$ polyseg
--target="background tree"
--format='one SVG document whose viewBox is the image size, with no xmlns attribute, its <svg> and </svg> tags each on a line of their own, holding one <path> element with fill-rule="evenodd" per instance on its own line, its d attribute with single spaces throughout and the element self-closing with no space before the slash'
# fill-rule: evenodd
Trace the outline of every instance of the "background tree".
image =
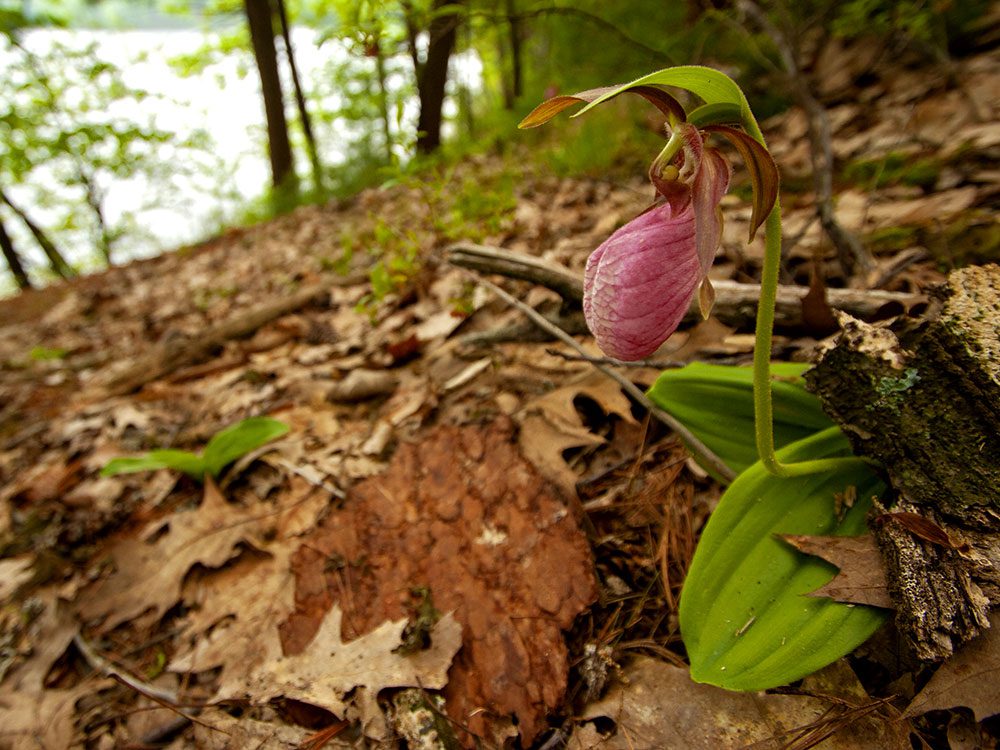
<svg viewBox="0 0 1000 750">
<path fill-rule="evenodd" d="M 433 152 L 440 146 L 442 116 L 448 72 L 448 64 L 455 47 L 458 26 L 461 21 L 461 0 L 434 0 L 428 30 L 428 41 L 426 57 L 418 63 L 418 55 L 414 46 L 415 40 L 411 39 L 411 56 L 414 61 L 420 109 L 417 127 L 417 152 L 425 154 Z"/>
<path fill-rule="evenodd" d="M 270 0 L 244 0 L 244 6 L 253 52 L 261 82 L 261 88 L 267 125 L 269 154 L 272 174 L 272 184 L 277 194 L 282 196 L 293 195 L 297 192 L 297 182 L 284 107 L 284 102 L 275 46 L 274 9 Z"/>
</svg>

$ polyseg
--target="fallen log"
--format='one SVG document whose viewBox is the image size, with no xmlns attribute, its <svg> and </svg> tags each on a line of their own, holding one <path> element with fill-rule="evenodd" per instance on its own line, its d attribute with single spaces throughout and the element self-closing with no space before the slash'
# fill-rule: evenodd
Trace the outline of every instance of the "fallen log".
<svg viewBox="0 0 1000 750">
<path fill-rule="evenodd" d="M 883 498 L 870 522 L 888 569 L 889 587 L 897 612 L 897 625 L 919 657 L 929 661 L 946 658 L 960 645 L 989 627 L 988 609 L 1000 599 L 1000 407 L 1000 267 L 993 265 L 956 270 L 934 294 L 928 312 L 921 318 L 887 326 L 870 325 L 843 315 L 841 336 L 806 378 L 828 412 L 846 433 L 856 454 L 873 458 L 883 466 L 896 495 L 895 505 Z"/>
</svg>

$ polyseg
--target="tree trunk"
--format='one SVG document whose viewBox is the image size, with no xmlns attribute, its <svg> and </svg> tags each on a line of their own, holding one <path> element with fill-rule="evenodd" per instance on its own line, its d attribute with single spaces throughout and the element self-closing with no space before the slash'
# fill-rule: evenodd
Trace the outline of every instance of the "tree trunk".
<svg viewBox="0 0 1000 750">
<path fill-rule="evenodd" d="M 284 0 L 275 0 L 287 59 L 292 79 L 297 107 L 313 172 L 313 182 L 316 190 L 321 191 L 323 187 L 323 174 L 312 126 L 299 76 L 291 39 L 286 7 Z"/>
<path fill-rule="evenodd" d="M 66 279 L 76 275 L 75 271 L 68 263 L 55 245 L 44 231 L 37 225 L 30 218 L 24 211 L 14 204 L 6 193 L 0 190 L 0 200 L 8 206 L 12 212 L 16 214 L 28 229 L 48 259 L 50 268 L 57 276 Z"/>
<path fill-rule="evenodd" d="M 1 220 L 0 221 L 0 249 L 5 259 L 19 289 L 31 289 L 32 285 L 9 236 Z"/>
<path fill-rule="evenodd" d="M 424 154 L 433 153 L 440 145 L 440 134 L 449 60 L 454 49 L 460 20 L 457 13 L 462 0 L 434 0 L 433 9 L 434 14 L 429 27 L 429 42 L 427 55 L 418 78 L 418 89 L 420 104 L 418 123 L 417 151 Z"/>
<path fill-rule="evenodd" d="M 522 96 L 523 89 L 522 54 L 521 45 L 522 35 L 521 20 L 516 11 L 515 0 L 506 0 L 506 10 L 509 32 L 511 63 L 511 90 L 514 102 Z"/>
<path fill-rule="evenodd" d="M 1000 266 L 965 268 L 953 273 L 923 320 L 889 329 L 846 318 L 841 338 L 807 377 L 826 409 L 851 440 L 855 453 L 881 462 L 900 501 L 874 518 L 874 531 L 886 561 L 899 628 L 922 659 L 945 659 L 955 648 L 987 627 L 989 604 L 1000 604 L 1000 343 Z"/>
<path fill-rule="evenodd" d="M 383 133 L 386 163 L 391 165 L 393 158 L 393 153 L 392 149 L 393 143 L 391 128 L 391 121 L 389 109 L 389 97 L 386 79 L 385 60 L 380 38 L 375 40 L 375 53 L 376 71 L 379 88 L 379 104 Z"/>
<path fill-rule="evenodd" d="M 272 184 L 277 191 L 294 190 L 296 181 L 277 60 L 274 38 L 273 11 L 270 0 L 243 0 L 255 58 L 261 81 L 268 133 L 269 153 L 272 172 Z"/>
</svg>

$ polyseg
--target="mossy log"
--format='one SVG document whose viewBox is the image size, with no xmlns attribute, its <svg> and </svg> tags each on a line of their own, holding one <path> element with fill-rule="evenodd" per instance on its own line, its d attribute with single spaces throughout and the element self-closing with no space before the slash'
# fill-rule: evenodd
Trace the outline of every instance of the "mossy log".
<svg viewBox="0 0 1000 750">
<path fill-rule="evenodd" d="M 924 318 L 881 327 L 842 316 L 843 334 L 808 377 L 828 413 L 843 427 L 857 454 L 873 458 L 883 465 L 896 497 L 882 498 L 870 523 L 883 553 L 900 630 L 920 657 L 931 661 L 948 657 L 957 646 L 989 627 L 988 610 L 1000 602 L 1000 307 L 1000 267 L 994 265 L 956 270 L 935 294 Z"/>
</svg>

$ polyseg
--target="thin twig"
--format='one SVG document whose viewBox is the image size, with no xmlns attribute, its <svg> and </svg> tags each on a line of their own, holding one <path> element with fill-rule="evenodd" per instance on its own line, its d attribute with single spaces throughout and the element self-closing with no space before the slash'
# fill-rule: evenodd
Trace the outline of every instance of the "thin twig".
<svg viewBox="0 0 1000 750">
<path fill-rule="evenodd" d="M 570 362 L 579 361 L 595 364 L 603 364 L 620 367 L 640 369 L 655 369 L 660 370 L 681 368 L 687 366 L 687 362 L 667 360 L 654 360 L 650 359 L 635 361 L 624 361 L 609 357 L 599 357 L 583 354 L 572 354 L 552 348 L 548 348 L 544 351 L 550 355 L 558 357 Z M 748 365 L 747 357 L 726 357 L 711 360 L 711 364 L 738 365 Z"/>
<path fill-rule="evenodd" d="M 671 428 L 687 445 L 690 451 L 717 475 L 730 483 L 737 475 L 686 427 L 672 416 L 658 407 L 632 382 L 603 363 L 591 362 L 594 367 L 617 382 L 623 390 L 649 411 L 652 415 Z M 537 325 L 584 356 L 588 356 L 582 346 L 561 329 L 553 325 L 534 309 L 512 296 L 495 284 L 479 276 L 466 271 L 480 283 L 492 291 L 507 303 L 517 308 Z"/>
<path fill-rule="evenodd" d="M 201 720 L 179 708 L 180 703 L 177 693 L 172 690 L 158 687 L 143 681 L 121 668 L 99 653 L 78 633 L 73 637 L 73 642 L 80 654 L 92 669 L 114 679 L 125 686 L 144 696 L 193 723 L 203 726 L 210 730 L 220 732 L 228 735 L 228 732 Z"/>
</svg>

